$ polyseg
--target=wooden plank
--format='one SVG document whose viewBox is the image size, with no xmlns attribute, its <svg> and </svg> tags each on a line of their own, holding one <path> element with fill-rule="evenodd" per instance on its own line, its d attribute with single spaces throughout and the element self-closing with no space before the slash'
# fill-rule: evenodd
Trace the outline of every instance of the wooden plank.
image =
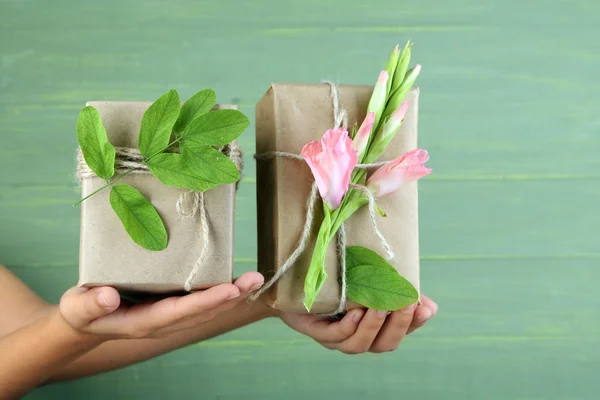
<svg viewBox="0 0 600 400">
<path fill-rule="evenodd" d="M 54 302 L 76 279 L 79 213 L 70 206 L 78 195 L 73 176 L 76 119 L 79 109 L 89 99 L 152 100 L 173 87 L 185 98 L 206 86 L 215 89 L 221 103 L 235 103 L 254 120 L 254 105 L 273 81 L 315 82 L 326 79 L 347 83 L 372 83 L 392 46 L 413 39 L 415 59 L 425 66 L 421 78 L 420 143 L 431 152 L 435 173 L 420 184 L 423 287 L 441 306 L 441 314 L 423 331 L 405 341 L 397 353 L 379 356 L 349 357 L 325 350 L 275 321 L 264 322 L 131 368 L 38 391 L 27 398 L 146 398 L 269 399 L 343 396 L 348 399 L 413 397 L 423 399 L 594 399 L 599 355 L 596 287 L 600 254 L 597 248 L 600 154 L 597 41 L 600 3 L 584 0 L 499 2 L 490 0 L 346 2 L 338 0 L 219 2 L 205 0 L 166 2 L 131 1 L 77 2 L 54 0 L 51 7 L 39 0 L 21 2 L 6 0 L 0 2 L 0 258 L 45 298 Z M 236 218 L 236 273 L 255 269 L 255 171 L 252 159 L 254 142 L 252 125 L 239 141 L 246 151 L 244 181 L 239 190 Z"/>
</svg>

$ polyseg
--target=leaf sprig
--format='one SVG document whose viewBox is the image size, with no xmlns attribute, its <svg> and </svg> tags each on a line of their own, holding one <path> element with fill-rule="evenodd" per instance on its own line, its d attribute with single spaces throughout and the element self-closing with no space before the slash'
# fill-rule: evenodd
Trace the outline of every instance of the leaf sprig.
<svg viewBox="0 0 600 400">
<path fill-rule="evenodd" d="M 407 95 L 420 73 L 422 67 L 418 64 L 409 70 L 412 44 L 409 40 L 403 50 L 396 46 L 389 58 L 385 71 L 381 72 L 372 94 L 366 111 L 374 117 L 367 144 L 362 153 L 358 155 L 358 164 L 371 164 L 377 161 L 398 131 L 402 121 L 392 120 L 392 115 L 400 109 Z M 347 289 L 346 293 L 349 299 L 371 308 L 390 311 L 409 305 L 418 300 L 418 293 L 412 284 L 398 273 L 393 266 L 371 250 L 360 247 L 347 248 L 347 262 L 346 269 Z M 327 250 L 342 225 L 346 221 L 359 209 L 369 203 L 369 199 L 362 190 L 350 187 L 337 208 L 332 210 L 323 202 L 324 218 L 317 237 L 310 264 L 304 282 L 304 304 L 306 309 L 310 311 L 327 278 L 325 263 Z M 355 186 L 364 186 L 367 179 L 367 169 L 357 168 L 352 171 L 350 183 Z M 352 130 L 351 138 L 356 139 L 357 131 L 355 126 Z M 382 216 L 387 216 L 375 203 L 375 207 Z M 362 260 L 358 265 L 356 260 Z M 412 301 L 404 304 L 408 300 Z"/>
<path fill-rule="evenodd" d="M 195 94 L 181 106 L 177 91 L 171 90 L 159 98 L 147 109 L 142 118 L 138 140 L 138 148 L 151 174 L 168 186 L 197 191 L 205 191 L 223 184 L 236 183 L 241 176 L 233 161 L 215 148 L 224 146 L 239 137 L 249 125 L 249 120 L 244 114 L 236 110 L 210 110 L 217 104 L 214 90 L 206 89 Z M 131 169 L 115 177 L 115 148 L 109 141 L 98 110 L 91 106 L 86 106 L 79 114 L 77 126 L 77 139 L 86 164 L 99 177 L 107 183 L 75 204 L 79 204 L 106 188 L 111 187 L 110 204 L 121 221 L 126 231 L 135 243 L 148 250 L 159 251 L 167 248 L 168 238 L 165 226 L 156 209 L 144 195 L 128 184 L 115 184 L 136 169 Z"/>
</svg>

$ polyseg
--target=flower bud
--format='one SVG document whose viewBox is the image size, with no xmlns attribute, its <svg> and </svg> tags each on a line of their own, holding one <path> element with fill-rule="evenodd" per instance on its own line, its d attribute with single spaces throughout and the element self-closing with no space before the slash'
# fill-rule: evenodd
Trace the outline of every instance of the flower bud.
<svg viewBox="0 0 600 400">
<path fill-rule="evenodd" d="M 366 149 L 369 142 L 369 138 L 372 130 L 375 118 L 375 112 L 369 112 L 365 118 L 359 129 L 353 139 L 353 146 L 356 150 L 358 155 L 358 159 L 360 160 Z"/>
<path fill-rule="evenodd" d="M 405 77 L 411 57 L 411 49 L 412 45 L 410 41 L 408 41 L 401 53 L 399 57 L 399 60 L 394 73 L 392 81 L 392 88 L 390 93 L 394 93 L 401 85 Z"/>
<path fill-rule="evenodd" d="M 386 85 L 386 93 L 388 96 L 392 93 L 391 88 L 393 80 L 392 78 L 395 76 L 395 71 L 396 71 L 400 54 L 398 45 L 396 45 L 391 54 L 386 68 L 387 73 L 389 78 Z"/>
<path fill-rule="evenodd" d="M 370 100 L 367 109 L 367 113 L 371 112 L 375 113 L 375 120 L 378 122 L 383 112 L 386 103 L 387 95 L 387 82 L 389 77 L 387 71 L 381 71 L 379 77 L 375 86 Z"/>
<path fill-rule="evenodd" d="M 400 188 L 403 183 L 417 180 L 431 173 L 433 171 L 423 164 L 429 160 L 428 151 L 421 149 L 415 149 L 406 153 L 402 156 L 389 162 L 377 170 L 367 181 L 367 186 L 376 197 L 381 197 L 393 192 Z"/>
<path fill-rule="evenodd" d="M 382 119 L 392 114 L 403 103 L 406 96 L 409 91 L 419 75 L 421 71 L 421 65 L 417 64 L 415 67 L 408 71 L 402 83 L 396 90 L 392 95 L 388 102 L 385 110 L 382 115 Z"/>
</svg>

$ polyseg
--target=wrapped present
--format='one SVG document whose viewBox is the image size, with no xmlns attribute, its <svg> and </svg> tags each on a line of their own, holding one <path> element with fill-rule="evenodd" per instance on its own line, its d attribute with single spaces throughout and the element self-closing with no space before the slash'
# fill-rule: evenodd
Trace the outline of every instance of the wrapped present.
<svg viewBox="0 0 600 400">
<path fill-rule="evenodd" d="M 340 85 L 332 88 L 331 84 L 306 84 L 278 83 L 271 86 L 256 107 L 257 199 L 258 211 L 258 267 L 267 279 L 276 275 L 298 246 L 307 217 L 307 200 L 311 195 L 314 180 L 309 166 L 298 156 L 307 142 L 320 139 L 324 132 L 341 123 L 340 118 L 345 119 L 344 124 L 350 128 L 364 120 L 373 92 L 373 86 Z M 389 263 L 419 290 L 419 259 L 417 182 L 404 183 L 400 189 L 377 200 L 377 205 L 387 213 L 387 218 L 378 218 L 378 229 L 396 255 Z M 270 307 L 289 312 L 306 313 L 304 285 L 320 224 L 323 219 L 323 206 L 319 201 L 309 240 L 289 270 L 280 276 L 260 297 Z M 328 276 L 310 309 L 311 314 L 328 314 L 340 311 L 340 302 L 344 300 L 339 265 L 339 255 L 334 242 L 328 248 L 324 266 Z M 406 95 L 409 105 L 402 125 L 378 160 L 385 161 L 394 159 L 417 146 L 418 89 L 412 88 Z M 345 224 L 346 246 L 361 245 L 380 252 L 384 251 L 380 237 L 374 232 L 368 207 L 362 207 Z M 358 306 L 349 302 L 343 308 Z"/>
<path fill-rule="evenodd" d="M 152 102 L 93 101 L 86 104 L 95 108 L 99 113 L 109 141 L 116 148 L 115 177 L 128 173 L 117 183 L 131 185 L 150 201 L 158 213 L 168 234 L 168 243 L 162 251 L 148 250 L 134 242 L 111 207 L 110 190 L 103 190 L 82 202 L 81 212 L 79 285 L 90 286 L 108 285 L 124 291 L 163 293 L 203 289 L 219 284 L 231 282 L 233 271 L 233 234 L 236 185 L 232 183 L 218 186 L 204 192 L 195 191 L 166 185 L 150 173 L 140 162 L 142 158 L 138 150 L 138 136 L 143 115 Z M 88 168 L 80 152 L 78 172 L 83 198 L 95 192 L 106 184 L 106 180 L 97 176 Z M 241 153 L 235 141 L 219 149 L 241 167 Z M 235 106 L 217 105 L 213 109 L 235 109 Z M 131 171 L 133 165 L 140 169 Z"/>
</svg>

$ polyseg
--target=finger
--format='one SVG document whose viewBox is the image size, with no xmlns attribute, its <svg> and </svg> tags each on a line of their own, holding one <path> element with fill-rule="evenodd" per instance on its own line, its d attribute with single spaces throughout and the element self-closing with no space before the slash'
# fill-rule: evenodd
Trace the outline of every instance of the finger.
<svg viewBox="0 0 600 400">
<path fill-rule="evenodd" d="M 240 292 L 240 296 L 231 300 L 230 300 L 214 309 L 215 314 L 217 315 L 230 310 L 237 306 L 241 302 L 262 286 L 264 282 L 264 278 L 260 273 L 254 272 L 249 272 L 240 276 L 234 281 L 234 285 L 237 286 Z M 185 321 L 185 326 L 194 326 L 208 321 L 200 316 Z"/>
<path fill-rule="evenodd" d="M 233 284 L 221 284 L 201 292 L 193 293 L 182 297 L 176 298 L 174 308 L 177 319 L 182 319 L 194 316 L 199 313 L 214 309 L 230 300 L 239 299 L 241 293 L 238 287 Z M 169 305 L 165 305 L 164 308 L 168 309 Z"/>
<path fill-rule="evenodd" d="M 438 307 L 437 303 L 432 300 L 428 297 L 422 294 L 421 299 L 422 305 L 423 305 L 431 310 L 432 316 L 436 315 L 438 311 Z"/>
<path fill-rule="evenodd" d="M 385 352 L 392 351 L 396 349 L 407 332 L 410 326 L 416 307 L 416 303 L 401 310 L 397 311 L 391 313 L 382 329 L 373 343 L 371 350 L 373 352 Z"/>
<path fill-rule="evenodd" d="M 264 281 L 264 276 L 257 272 L 247 272 L 239 277 L 234 281 L 234 285 L 238 287 L 242 295 L 243 296 L 247 296 L 251 293 L 259 289 L 263 285 Z"/>
<path fill-rule="evenodd" d="M 309 314 L 286 314 L 283 318 L 288 325 L 299 332 L 309 336 L 327 347 L 336 346 L 356 333 L 360 322 L 363 318 L 365 314 L 365 310 L 361 309 L 355 309 L 350 311 L 339 321 L 333 321 Z"/>
<path fill-rule="evenodd" d="M 427 321 L 434 315 L 431 309 L 427 307 L 423 304 L 418 306 L 415 313 L 411 324 L 407 332 L 409 334 L 426 324 Z"/>
<path fill-rule="evenodd" d="M 161 328 L 174 324 L 183 319 L 204 315 L 205 320 L 209 320 L 215 317 L 214 309 L 228 301 L 240 296 L 239 288 L 232 284 L 222 284 L 206 290 L 179 297 L 171 297 L 157 302 L 136 305 L 113 314 L 94 322 L 93 327 L 100 333 L 118 333 L 133 337 L 144 337 Z"/>
<path fill-rule="evenodd" d="M 120 302 L 120 298 L 118 293 L 113 287 L 97 287 L 92 289 L 83 287 L 75 287 L 68 290 L 63 296 L 60 303 L 60 310 L 63 317 L 70 325 L 76 328 L 80 328 L 84 327 L 93 321 L 114 312 L 119 306 Z"/>
<path fill-rule="evenodd" d="M 238 287 L 240 294 L 240 296 L 226 302 L 216 307 L 211 311 L 211 315 L 215 316 L 230 310 L 235 307 L 244 299 L 250 295 L 254 291 L 259 289 L 264 282 L 264 278 L 259 272 L 249 272 L 240 276 L 234 281 L 234 285 Z M 177 323 L 173 324 L 160 331 L 171 332 L 183 329 L 188 329 L 205 323 L 212 319 L 203 314 L 197 314 L 192 316 L 183 318 Z"/>
<path fill-rule="evenodd" d="M 388 313 L 384 311 L 377 311 L 369 309 L 363 318 L 354 334 L 340 344 L 339 349 L 341 351 L 348 354 L 358 354 L 366 352 L 370 349 L 372 344 L 375 340 L 379 331 L 385 322 Z"/>
<path fill-rule="evenodd" d="M 264 282 L 264 277 L 260 273 L 256 272 L 249 272 L 242 275 L 234 281 L 234 285 L 237 286 L 240 292 L 240 296 L 239 297 L 229 301 L 222 305 L 217 308 L 217 314 L 231 309 L 238 305 L 241 301 L 245 299 L 262 286 Z"/>
</svg>

